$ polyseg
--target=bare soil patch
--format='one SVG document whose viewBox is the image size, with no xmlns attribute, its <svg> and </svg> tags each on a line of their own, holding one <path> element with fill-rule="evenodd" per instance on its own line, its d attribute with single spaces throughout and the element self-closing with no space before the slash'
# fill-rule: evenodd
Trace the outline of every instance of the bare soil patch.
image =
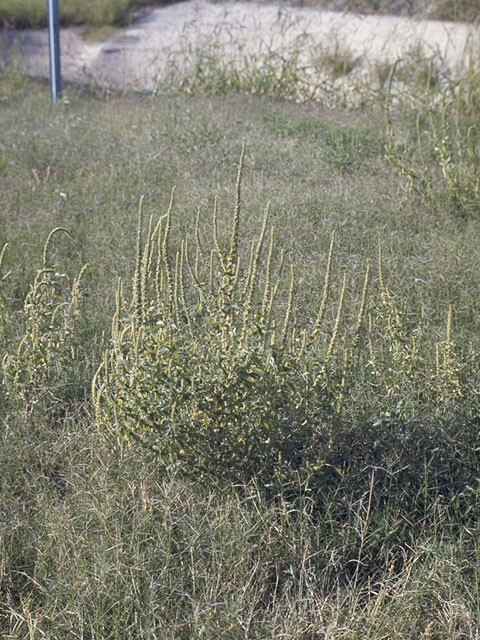
<svg viewBox="0 0 480 640">
<path fill-rule="evenodd" d="M 216 3 L 205 0 L 189 0 L 143 11 L 137 13 L 131 25 L 108 35 L 106 39 L 94 42 L 83 37 L 80 27 L 72 27 L 61 29 L 62 76 L 68 82 L 105 84 L 144 90 L 154 90 L 163 74 L 185 64 L 195 50 L 216 43 L 221 56 L 230 55 L 237 56 L 242 52 L 282 50 L 287 51 L 296 46 L 311 55 L 330 49 L 340 55 L 347 50 L 356 74 L 372 64 L 389 63 L 402 56 L 415 54 L 429 58 L 435 56 L 436 63 L 446 70 L 456 70 L 472 53 L 474 43 L 478 42 L 479 28 L 473 24 L 408 18 L 404 16 L 366 15 L 361 13 L 333 11 L 314 7 L 296 7 L 276 4 L 240 2 L 230 3 Z M 14 53 L 18 54 L 26 71 L 32 75 L 48 76 L 48 42 L 46 29 L 38 30 L 11 31 L 3 34 L 2 54 L 4 59 Z M 344 3 L 330 3 L 340 8 Z M 398 10 L 407 5 L 400 2 Z"/>
</svg>

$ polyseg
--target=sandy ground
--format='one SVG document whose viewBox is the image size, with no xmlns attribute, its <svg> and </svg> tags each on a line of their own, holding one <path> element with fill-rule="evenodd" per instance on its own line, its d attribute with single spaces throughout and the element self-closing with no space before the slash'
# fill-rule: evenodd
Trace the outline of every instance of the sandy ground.
<svg viewBox="0 0 480 640">
<path fill-rule="evenodd" d="M 222 56 L 234 56 L 271 51 L 287 51 L 293 47 L 301 50 L 303 56 L 318 55 L 323 51 L 337 47 L 341 50 L 347 48 L 354 57 L 356 69 L 361 70 L 376 62 L 391 62 L 420 48 L 425 56 L 436 56 L 437 63 L 445 70 L 456 71 L 479 42 L 480 29 L 467 24 L 409 19 L 400 17 L 370 16 L 302 8 L 280 8 L 274 4 L 234 3 L 214 3 L 207 0 L 189 0 L 142 12 L 128 28 L 101 42 L 90 43 L 83 40 L 79 29 L 71 28 L 61 30 L 61 55 L 62 77 L 69 82 L 82 83 L 88 82 L 153 91 L 162 75 L 173 67 L 182 68 L 192 60 L 192 53 L 200 48 L 215 46 Z M 26 70 L 33 75 L 48 76 L 48 42 L 46 29 L 3 34 L 3 56 L 18 52 Z"/>
</svg>

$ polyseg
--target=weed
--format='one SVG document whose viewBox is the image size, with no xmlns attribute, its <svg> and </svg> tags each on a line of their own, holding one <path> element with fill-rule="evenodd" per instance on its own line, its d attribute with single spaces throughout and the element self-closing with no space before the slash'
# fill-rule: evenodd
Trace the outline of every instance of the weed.
<svg viewBox="0 0 480 640">
<path fill-rule="evenodd" d="M 429 413 L 428 421 L 471 400 L 470 388 L 461 381 L 468 372 L 455 353 L 452 326 L 452 308 L 448 310 L 445 338 L 433 345 L 420 321 L 412 326 L 386 284 L 380 247 L 378 262 L 378 292 L 368 295 L 369 271 L 367 267 L 357 312 L 350 327 L 343 327 L 346 281 L 344 275 L 330 326 L 324 325 L 332 275 L 333 237 L 330 246 L 324 277 L 323 293 L 315 321 L 298 323 L 294 316 L 294 276 L 292 267 L 288 285 L 282 283 L 283 257 L 276 268 L 272 257 L 277 253 L 273 228 L 268 234 L 268 207 L 259 238 L 252 242 L 247 262 L 240 255 L 240 182 L 243 154 L 238 179 L 230 242 L 225 250 L 220 245 L 217 228 L 217 203 L 213 209 L 210 243 L 200 236 L 198 217 L 193 248 L 185 237 L 177 250 L 170 250 L 173 198 L 167 213 L 156 222 L 150 218 L 146 240 L 142 242 L 143 216 L 140 202 L 136 266 L 132 286 L 132 301 L 128 304 L 121 282 L 118 287 L 116 310 L 112 325 L 112 341 L 91 386 L 98 422 L 129 441 L 137 441 L 156 453 L 161 469 L 179 468 L 186 476 L 224 478 L 245 483 L 255 478 L 264 485 L 317 475 L 321 482 L 325 466 L 340 470 L 350 464 L 342 439 L 360 426 L 367 444 L 373 436 L 359 422 L 364 411 L 390 412 L 392 407 L 402 407 L 397 422 L 409 421 L 425 400 L 433 395 L 438 409 Z M 367 305 L 372 311 L 367 341 L 361 336 Z M 341 436 L 345 404 L 349 418 Z M 373 397 L 365 388 L 375 390 Z"/>
<path fill-rule="evenodd" d="M 330 337 L 324 336 L 322 324 L 330 281 L 330 265 L 325 275 L 323 300 L 312 330 L 298 328 L 293 315 L 293 267 L 284 305 L 278 303 L 283 261 L 276 268 L 272 260 L 275 250 L 274 231 L 267 232 L 268 208 L 260 237 L 252 243 L 248 262 L 243 265 L 239 255 L 240 213 L 240 180 L 243 156 L 239 171 L 230 245 L 222 250 L 217 235 L 217 211 L 214 207 L 210 247 L 203 241 L 197 230 L 192 254 L 186 239 L 172 256 L 169 247 L 172 209 L 156 223 L 151 219 L 145 245 L 141 246 L 142 218 L 140 214 L 132 306 L 125 305 L 122 285 L 118 288 L 116 312 L 112 328 L 112 346 L 101 365 L 93 385 L 98 421 L 152 448 L 164 469 L 178 466 L 197 477 L 207 474 L 231 477 L 244 482 L 261 472 L 263 482 L 269 483 L 292 473 L 305 473 L 322 457 L 322 421 L 335 419 L 339 389 L 346 384 L 345 372 L 335 363 L 345 287 L 345 279 L 340 294 L 336 318 Z M 354 358 L 356 340 L 361 327 L 365 303 L 361 307 L 349 358 Z M 315 447 L 309 451 L 308 442 L 316 442 Z"/>
<path fill-rule="evenodd" d="M 395 143 L 394 133 L 389 109 L 390 101 L 388 96 L 386 104 L 387 141 L 387 157 L 398 174 L 405 182 L 407 188 L 413 189 L 433 207 L 446 200 L 451 210 L 458 215 L 478 215 L 480 199 L 480 177 L 478 169 L 477 142 L 479 131 L 476 122 L 470 123 L 462 118 L 461 111 L 462 97 L 468 88 L 461 83 L 453 87 L 449 86 L 443 91 L 440 102 L 434 102 L 431 91 L 429 91 L 427 109 L 428 126 L 426 131 L 421 130 L 420 113 L 417 117 L 417 140 L 413 149 L 406 144 L 400 152 Z M 394 74 L 395 66 L 392 71 L 392 79 Z"/>
<path fill-rule="evenodd" d="M 44 247 L 42 268 L 38 270 L 30 290 L 25 299 L 23 310 L 23 331 L 7 349 L 2 361 L 3 384 L 5 389 L 5 396 L 15 405 L 20 405 L 28 412 L 39 403 L 46 405 L 52 405 L 59 402 L 60 397 L 64 403 L 68 396 L 72 370 L 75 365 L 79 344 L 77 340 L 77 322 L 79 317 L 80 295 L 80 284 L 85 268 L 73 282 L 70 298 L 62 299 L 62 291 L 66 275 L 50 262 L 49 249 L 54 234 L 61 231 L 67 233 L 65 229 L 56 228 L 49 234 Z"/>
</svg>

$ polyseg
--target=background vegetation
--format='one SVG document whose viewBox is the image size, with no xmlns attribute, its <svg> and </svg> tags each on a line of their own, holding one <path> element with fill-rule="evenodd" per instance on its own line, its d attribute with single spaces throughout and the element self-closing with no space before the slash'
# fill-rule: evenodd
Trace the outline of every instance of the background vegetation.
<svg viewBox="0 0 480 640">
<path fill-rule="evenodd" d="M 318 103 L 296 104 L 268 96 L 249 96 L 193 82 L 160 87 L 155 96 L 116 95 L 102 90 L 70 90 L 52 107 L 47 87 L 9 67 L 0 76 L 0 350 L 0 634 L 8 638 L 349 638 L 479 638 L 479 308 L 478 281 L 480 235 L 476 155 L 478 126 L 478 73 L 473 65 L 462 81 L 434 82 L 427 64 L 424 76 L 412 78 L 408 91 L 399 65 L 390 92 L 385 87 L 360 110 L 327 110 Z M 242 141 L 246 140 L 242 179 L 237 178 Z"/>
<path fill-rule="evenodd" d="M 477 21 L 480 11 L 479 0 L 435 0 L 431 2 L 415 2 L 411 0 L 288 0 L 281 0 L 288 4 L 339 10 L 347 10 L 365 13 L 396 14 L 447 20 Z M 92 1 L 72 0 L 61 0 L 59 4 L 61 20 L 64 25 L 83 24 L 91 27 L 110 26 L 123 26 L 129 22 L 132 11 L 142 7 L 165 3 L 169 0 L 96 0 Z M 33 28 L 45 26 L 47 18 L 46 11 L 46 3 L 41 0 L 3 0 L 0 4 L 0 20 L 3 20 L 5 25 L 15 28 Z"/>
<path fill-rule="evenodd" d="M 82 24 L 90 27 L 111 26 L 125 26 L 131 20 L 131 12 L 141 7 L 159 4 L 164 4 L 165 0 L 95 0 L 91 1 L 71 0 L 60 0 L 59 5 L 60 18 L 63 25 L 69 25 Z M 45 26 L 47 22 L 47 4 L 41 0 L 2 0 L 0 7 L 0 20 L 4 20 L 4 26 L 15 28 L 36 28 Z"/>
<path fill-rule="evenodd" d="M 364 13 L 396 14 L 429 18 L 443 20 L 451 20 L 474 21 L 478 19 L 480 5 L 477 0 L 436 0 L 429 2 L 410 0 L 336 0 L 324 2 L 314 0 L 313 6 L 325 6 L 330 9 L 356 11 Z"/>
</svg>

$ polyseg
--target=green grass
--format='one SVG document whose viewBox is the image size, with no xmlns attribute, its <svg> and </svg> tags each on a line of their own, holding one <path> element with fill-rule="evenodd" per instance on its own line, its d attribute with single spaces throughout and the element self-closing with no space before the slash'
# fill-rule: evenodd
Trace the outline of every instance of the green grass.
<svg viewBox="0 0 480 640">
<path fill-rule="evenodd" d="M 413 3 L 407 0 L 402 1 L 390 0 L 344 0 L 333 2 L 329 0 L 289 0 L 287 4 L 339 10 L 349 10 L 363 13 L 396 14 L 425 17 L 442 20 L 460 20 L 470 22 L 477 20 L 480 8 L 478 0 L 438 0 L 428 3 Z M 81 24 L 96 28 L 107 25 L 123 26 L 129 22 L 132 10 L 140 7 L 161 4 L 166 0 L 98 0 L 86 2 L 81 0 L 61 0 L 60 5 L 61 20 L 64 25 Z M 2 0 L 0 7 L 0 20 L 4 20 L 7 25 L 16 28 L 38 28 L 46 25 L 46 3 L 41 0 Z"/>
<path fill-rule="evenodd" d="M 361 111 L 328 110 L 314 103 L 299 105 L 263 96 L 158 93 L 155 97 L 126 95 L 105 99 L 104 95 L 70 90 L 52 107 L 47 87 L 10 69 L 0 81 L 0 249 L 8 242 L 0 269 L 0 635 L 9 638 L 220 638 L 244 639 L 477 638 L 480 624 L 478 498 L 479 352 L 480 309 L 478 283 L 480 233 L 477 209 L 460 210 L 444 195 L 436 151 L 425 146 L 423 163 L 417 151 L 417 119 L 425 140 L 431 127 L 426 102 L 395 102 L 389 115 L 398 156 L 409 170 L 422 171 L 435 188 L 432 198 L 406 187 L 385 155 L 385 114 L 378 102 Z M 90 397 L 93 374 L 119 340 L 109 332 L 116 306 L 122 311 L 115 326 L 128 328 L 112 360 L 119 379 L 96 377 L 106 389 L 135 390 L 134 352 L 155 363 L 147 373 L 159 376 L 160 360 L 143 339 L 159 330 L 147 324 L 142 330 L 129 303 L 132 277 L 140 272 L 136 244 L 139 199 L 143 194 L 144 224 L 166 213 L 173 185 L 176 190 L 168 248 L 171 259 L 185 236 L 194 250 L 197 209 L 202 247 L 211 247 L 211 207 L 218 196 L 218 243 L 228 252 L 235 204 L 236 167 L 244 138 L 246 145 L 238 255 L 247 263 L 251 242 L 258 238 L 267 201 L 276 235 L 273 262 L 283 252 L 296 271 L 292 310 L 299 328 L 311 327 L 322 300 L 329 245 L 334 231 L 333 265 L 319 352 L 332 336 L 344 272 L 347 276 L 344 311 L 332 363 L 341 367 L 359 312 L 366 261 L 370 260 L 370 282 L 352 384 L 345 388 L 343 409 L 306 413 L 326 456 L 310 474 L 291 458 L 289 474 L 267 478 L 265 470 L 219 466 L 213 449 L 209 473 L 198 469 L 190 451 L 164 471 L 155 452 L 124 441 L 125 419 L 117 409 L 118 426 Z M 195 357 L 214 376 L 215 334 L 187 286 L 186 295 L 197 323 Z M 459 112 L 460 132 L 479 123 L 470 93 Z M 274 395 L 253 382 L 251 411 L 242 407 L 244 421 Z M 185 380 L 171 376 L 173 391 L 189 412 Z M 279 293 L 278 318 L 286 316 L 289 270 Z M 71 300 L 75 277 L 88 262 L 79 287 L 81 297 Z M 124 282 L 125 304 L 115 305 L 119 277 Z M 148 410 L 157 387 L 133 407 Z M 305 408 L 288 406 L 282 415 L 295 420 Z M 56 226 L 69 231 L 55 233 L 44 256 L 44 241 Z M 369 361 L 368 339 L 374 340 L 376 370 Z M 36 293 L 26 300 L 39 269 L 54 266 L 37 277 Z M 324 388 L 336 395 L 335 370 Z M 199 408 L 211 417 L 223 403 Z"/>
<path fill-rule="evenodd" d="M 59 4 L 60 18 L 62 25 L 82 24 L 91 27 L 99 27 L 109 25 L 124 26 L 130 22 L 132 10 L 148 5 L 162 4 L 162 0 L 95 0 L 91 1 L 73 0 L 62 0 Z M 2 0 L 0 7 L 0 20 L 3 20 L 5 25 L 14 28 L 37 28 L 47 26 L 47 4 L 41 0 Z"/>
</svg>

